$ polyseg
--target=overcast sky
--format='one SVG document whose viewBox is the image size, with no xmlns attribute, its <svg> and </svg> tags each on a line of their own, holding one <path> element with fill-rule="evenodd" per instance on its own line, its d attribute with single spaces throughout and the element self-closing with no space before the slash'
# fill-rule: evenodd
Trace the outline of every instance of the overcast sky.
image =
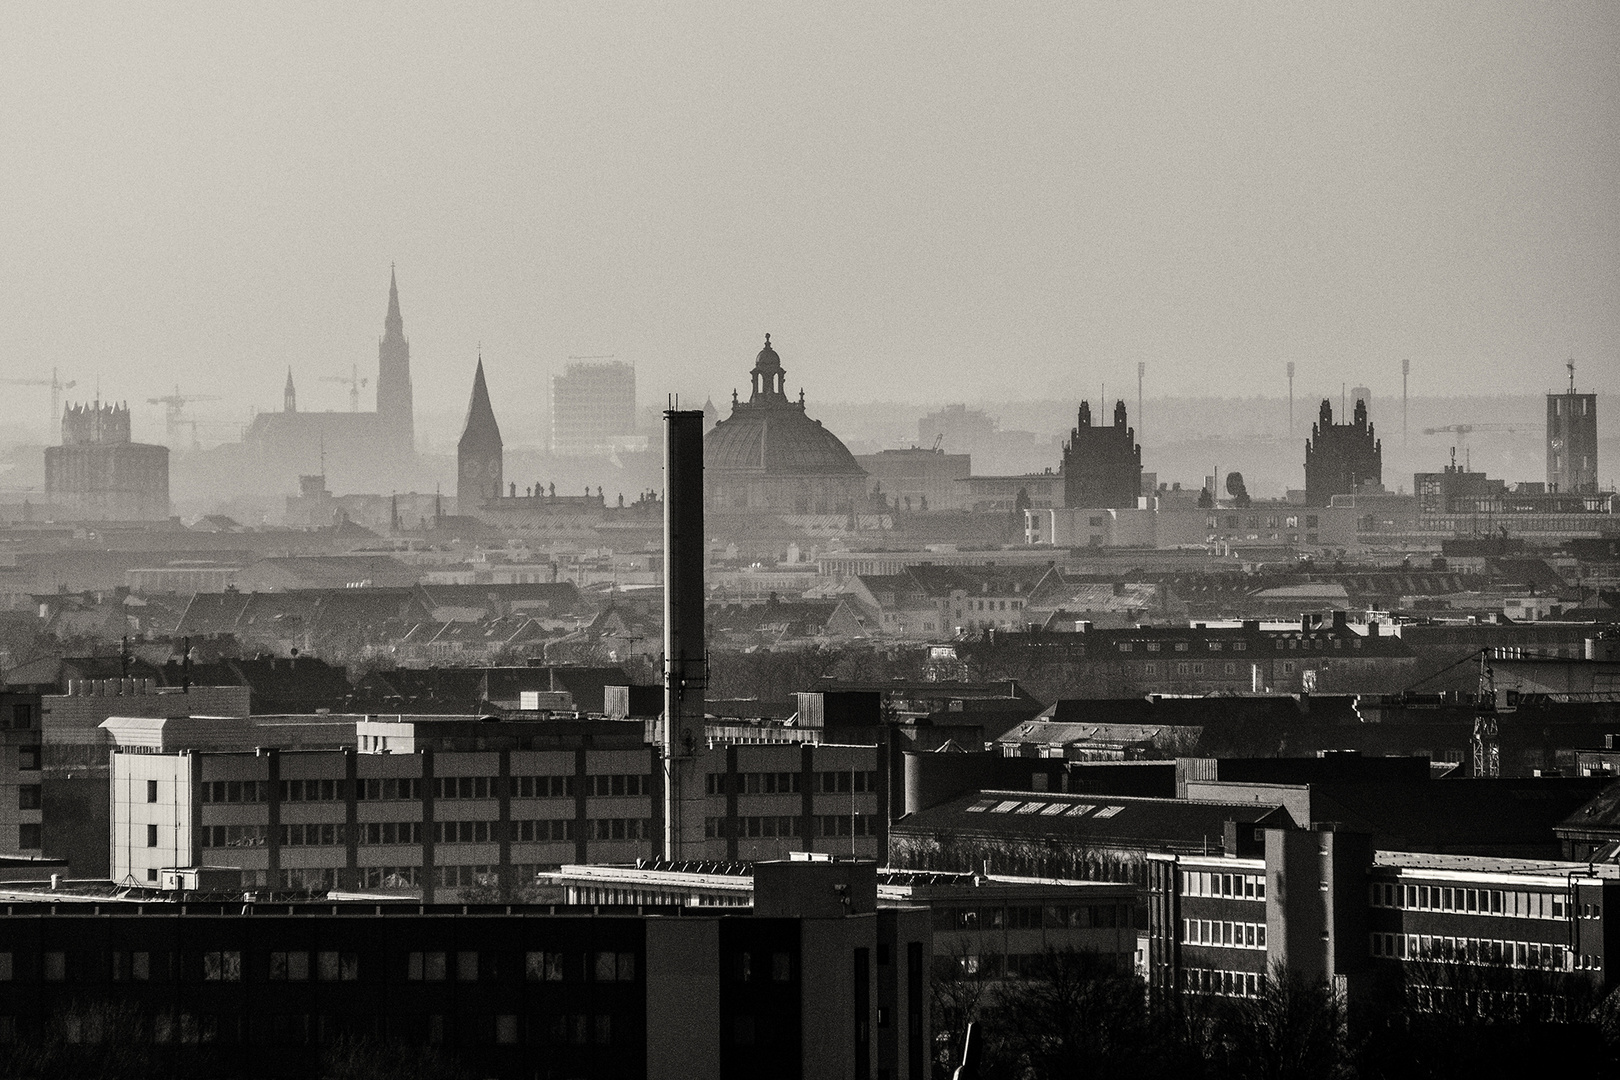
<svg viewBox="0 0 1620 1080">
<path fill-rule="evenodd" d="M 139 400 L 173 389 L 220 396 L 197 415 L 238 418 L 252 405 L 275 409 L 290 364 L 306 407 L 347 408 L 347 390 L 319 377 L 374 373 L 390 262 L 397 265 L 420 410 L 462 407 L 480 341 L 495 398 L 542 395 L 545 377 L 574 353 L 634 360 L 644 402 L 672 390 L 722 401 L 744 376 L 767 330 L 810 401 L 1091 395 L 1105 381 L 1124 391 L 1145 359 L 1152 394 L 1284 392 L 1283 363 L 1296 361 L 1301 398 L 1363 381 L 1377 394 L 1398 393 L 1400 357 L 1413 358 L 1413 393 L 1539 391 L 1559 383 L 1572 354 L 1584 383 L 1612 393 L 1620 365 L 1620 3 L 1444 3 L 655 4 L 66 4 L 0 5 L 0 364 L 12 379 L 60 370 L 109 396 Z M 21 386 L 0 397 L 0 420 L 46 411 L 44 391 Z"/>
</svg>

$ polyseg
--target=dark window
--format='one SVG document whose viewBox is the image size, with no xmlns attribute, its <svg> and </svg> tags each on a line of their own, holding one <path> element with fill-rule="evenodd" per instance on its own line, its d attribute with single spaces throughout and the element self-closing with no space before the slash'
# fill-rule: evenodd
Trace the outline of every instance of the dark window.
<svg viewBox="0 0 1620 1080">
<path fill-rule="evenodd" d="M 20 785 L 18 789 L 19 808 L 24 810 L 37 809 L 41 808 L 41 785 Z"/>
<path fill-rule="evenodd" d="M 37 850 L 42 847 L 41 830 L 41 824 L 19 824 L 18 845 L 20 849 L 29 850 Z"/>
<path fill-rule="evenodd" d="M 146 828 L 146 847 L 158 847 L 158 826 L 155 824 L 148 824 Z"/>
<path fill-rule="evenodd" d="M 148 803 L 156 803 L 158 800 L 158 781 L 149 779 L 146 783 L 146 795 Z"/>
</svg>

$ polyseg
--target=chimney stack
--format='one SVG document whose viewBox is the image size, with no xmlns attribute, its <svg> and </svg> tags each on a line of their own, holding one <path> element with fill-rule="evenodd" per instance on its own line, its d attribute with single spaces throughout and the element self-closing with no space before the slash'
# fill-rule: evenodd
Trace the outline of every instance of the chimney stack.
<svg viewBox="0 0 1620 1080">
<path fill-rule="evenodd" d="M 661 747 L 667 771 L 665 784 L 663 856 L 673 861 L 683 858 L 685 827 L 683 810 L 688 800 L 703 798 L 702 789 L 687 792 L 682 789 L 696 778 L 690 767 L 704 735 L 707 673 L 704 609 L 705 542 L 703 504 L 703 412 L 671 409 L 665 411 L 666 429 L 664 567 L 664 712 Z"/>
</svg>

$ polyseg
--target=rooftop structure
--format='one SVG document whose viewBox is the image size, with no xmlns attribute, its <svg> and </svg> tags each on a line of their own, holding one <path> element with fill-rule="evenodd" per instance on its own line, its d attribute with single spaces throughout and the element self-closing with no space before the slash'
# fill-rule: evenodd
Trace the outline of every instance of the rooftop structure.
<svg viewBox="0 0 1620 1080">
<path fill-rule="evenodd" d="M 1574 362 L 1569 361 L 1569 387 L 1562 393 L 1547 395 L 1546 450 L 1546 483 L 1550 491 L 1575 494 L 1595 493 L 1598 489 L 1597 464 L 1598 441 L 1596 393 L 1579 393 L 1575 387 Z"/>
<path fill-rule="evenodd" d="M 703 457 L 706 503 L 711 510 L 721 513 L 763 512 L 790 515 L 849 514 L 865 496 L 865 473 L 840 439 L 806 414 L 803 391 L 795 403 L 785 393 L 785 370 L 768 336 L 751 372 L 751 394 L 747 401 L 739 401 L 734 392 L 731 415 L 717 423 L 704 438 Z"/>
<path fill-rule="evenodd" d="M 1351 422 L 1335 424 L 1330 400 L 1323 399 L 1318 422 L 1313 426 L 1311 438 L 1307 441 L 1305 461 L 1306 504 L 1315 507 L 1327 507 L 1335 495 L 1353 495 L 1364 487 L 1378 488 L 1381 484 L 1381 445 L 1368 418 L 1366 404 L 1358 399 Z"/>
<path fill-rule="evenodd" d="M 46 499 L 54 515 L 63 520 L 162 521 L 169 517 L 169 448 L 131 442 L 129 406 L 97 403 L 67 408 L 62 419 L 62 445 L 44 449 Z"/>
<path fill-rule="evenodd" d="M 1141 495 L 1142 477 L 1140 446 L 1135 443 L 1135 430 L 1127 426 L 1125 402 L 1116 401 L 1111 427 L 1093 426 L 1089 402 L 1080 403 L 1077 422 L 1063 450 L 1064 506 L 1080 508 L 1135 508 Z"/>
</svg>

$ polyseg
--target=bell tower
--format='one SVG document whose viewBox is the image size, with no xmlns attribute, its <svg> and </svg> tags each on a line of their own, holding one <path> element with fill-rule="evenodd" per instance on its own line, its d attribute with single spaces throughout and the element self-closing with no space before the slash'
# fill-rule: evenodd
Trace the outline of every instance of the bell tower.
<svg viewBox="0 0 1620 1080">
<path fill-rule="evenodd" d="M 486 500 L 500 498 L 503 478 L 503 441 L 493 412 L 480 356 L 477 364 L 467 417 L 458 445 L 457 514 L 470 517 Z"/>
</svg>

